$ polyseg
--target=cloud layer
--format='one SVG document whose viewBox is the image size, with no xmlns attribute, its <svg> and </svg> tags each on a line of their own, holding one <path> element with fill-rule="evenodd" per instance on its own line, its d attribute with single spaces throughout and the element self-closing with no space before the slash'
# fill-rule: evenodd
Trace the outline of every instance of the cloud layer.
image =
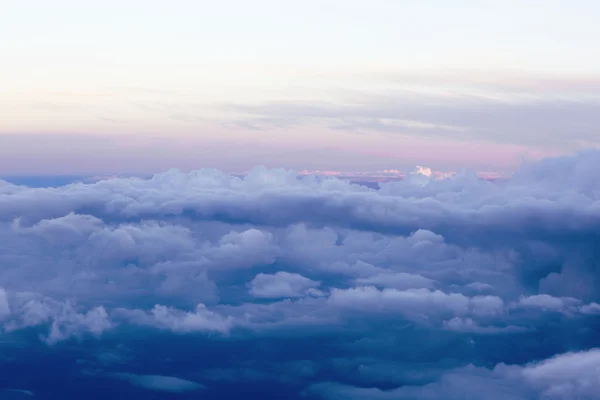
<svg viewBox="0 0 600 400">
<path fill-rule="evenodd" d="M 114 390 L 143 398 L 148 391 L 157 396 L 191 396 L 200 391 L 205 398 L 261 398 L 368 399 L 599 399 L 600 295 L 600 184 L 595 175 L 600 168 L 600 151 L 588 151 L 569 157 L 554 158 L 524 166 L 509 182 L 487 182 L 464 170 L 445 180 L 417 173 L 400 182 L 384 183 L 376 190 L 333 178 L 299 176 L 287 170 L 254 169 L 242 179 L 209 169 L 185 173 L 174 170 L 147 179 L 123 178 L 51 188 L 27 188 L 0 181 L 0 317 L 5 354 L 0 365 L 7 378 L 0 386 L 15 394 L 14 386 L 50 398 L 87 395 L 105 399 Z M 64 366 L 63 372 L 29 379 L 15 373 L 23 364 L 33 371 L 50 360 Z M 56 385 L 77 375 L 86 385 Z"/>
</svg>

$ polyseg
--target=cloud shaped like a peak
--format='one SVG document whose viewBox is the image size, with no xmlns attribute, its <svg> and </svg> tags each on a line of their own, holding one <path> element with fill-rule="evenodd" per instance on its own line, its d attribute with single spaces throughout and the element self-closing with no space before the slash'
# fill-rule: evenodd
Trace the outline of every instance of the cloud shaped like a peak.
<svg viewBox="0 0 600 400">
<path fill-rule="evenodd" d="M 183 173 L 175 169 L 148 179 L 122 178 L 50 188 L 28 188 L 0 182 L 0 320 L 7 348 L 12 349 L 6 365 L 34 357 L 73 357 L 74 372 L 94 382 L 117 372 L 129 385 L 118 390 L 152 389 L 182 393 L 205 387 L 206 398 L 240 398 L 228 382 L 235 381 L 262 398 L 297 398 L 303 393 L 314 398 L 428 399 L 433 398 L 479 399 L 596 398 L 597 381 L 590 372 L 600 367 L 595 348 L 599 348 L 600 284 L 598 249 L 600 222 L 599 150 L 527 164 L 506 182 L 487 182 L 466 171 L 441 180 L 419 171 L 404 181 L 383 183 L 378 190 L 339 180 L 258 167 L 241 179 L 212 169 Z M 60 390 L 37 377 L 40 390 Z M 269 379 L 275 386 L 265 395 L 261 388 Z M 12 382 L 20 387 L 28 382 L 13 375 Z"/>
</svg>

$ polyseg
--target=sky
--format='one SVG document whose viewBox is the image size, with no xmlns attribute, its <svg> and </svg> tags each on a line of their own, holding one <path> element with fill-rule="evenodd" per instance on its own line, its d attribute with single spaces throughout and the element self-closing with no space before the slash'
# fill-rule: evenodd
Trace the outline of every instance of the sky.
<svg viewBox="0 0 600 400">
<path fill-rule="evenodd" d="M 600 400 L 600 135 L 600 55 L 598 48 L 600 4 L 596 1 L 430 1 L 336 0 L 276 1 L 0 0 L 0 400 L 187 400 Z"/>
<path fill-rule="evenodd" d="M 305 170 L 372 171 L 391 169 L 406 171 L 422 164 L 439 171 L 472 170 L 512 173 L 523 162 L 598 146 L 600 114 L 600 54 L 595 50 L 600 31 L 597 21 L 600 5 L 592 0 L 558 1 L 462 1 L 310 0 L 298 2 L 268 0 L 176 1 L 141 0 L 89 2 L 72 0 L 1 0 L 0 5 L 0 175 L 149 174 L 175 167 L 186 171 L 212 167 L 231 172 L 245 172 L 257 165 Z"/>
</svg>

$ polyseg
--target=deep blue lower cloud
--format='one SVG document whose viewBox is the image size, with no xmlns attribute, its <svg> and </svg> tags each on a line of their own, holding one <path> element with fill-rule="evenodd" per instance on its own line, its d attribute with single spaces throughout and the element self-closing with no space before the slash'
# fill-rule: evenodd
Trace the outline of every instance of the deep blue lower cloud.
<svg viewBox="0 0 600 400">
<path fill-rule="evenodd" d="M 0 399 L 318 399 L 322 400 L 437 399 L 475 400 L 600 399 L 600 179 L 600 152 L 588 151 L 571 157 L 553 158 L 525 166 L 507 182 L 488 182 L 464 171 L 444 180 L 415 175 L 374 188 L 339 180 L 300 177 L 289 171 L 258 168 L 242 179 L 209 169 L 184 174 L 175 170 L 149 178 L 120 178 L 91 183 L 48 184 L 0 182 Z"/>
</svg>

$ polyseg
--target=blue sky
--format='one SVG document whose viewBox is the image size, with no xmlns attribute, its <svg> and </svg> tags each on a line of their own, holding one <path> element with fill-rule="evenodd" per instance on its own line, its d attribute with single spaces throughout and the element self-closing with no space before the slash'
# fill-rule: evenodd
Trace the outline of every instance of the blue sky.
<svg viewBox="0 0 600 400">
<path fill-rule="evenodd" d="M 0 93 L 1 174 L 155 172 L 175 166 L 187 170 L 210 166 L 239 173 L 261 163 L 273 167 L 344 170 L 408 169 L 423 163 L 437 170 L 452 171 L 465 166 L 476 170 L 512 171 L 524 160 L 597 146 L 600 56 L 594 51 L 600 31 L 595 19 L 600 7 L 595 1 L 529 1 L 306 1 L 298 3 L 267 0 L 253 1 L 108 1 L 93 3 L 68 0 L 51 1 L 6 1 L 2 2 Z"/>
</svg>

